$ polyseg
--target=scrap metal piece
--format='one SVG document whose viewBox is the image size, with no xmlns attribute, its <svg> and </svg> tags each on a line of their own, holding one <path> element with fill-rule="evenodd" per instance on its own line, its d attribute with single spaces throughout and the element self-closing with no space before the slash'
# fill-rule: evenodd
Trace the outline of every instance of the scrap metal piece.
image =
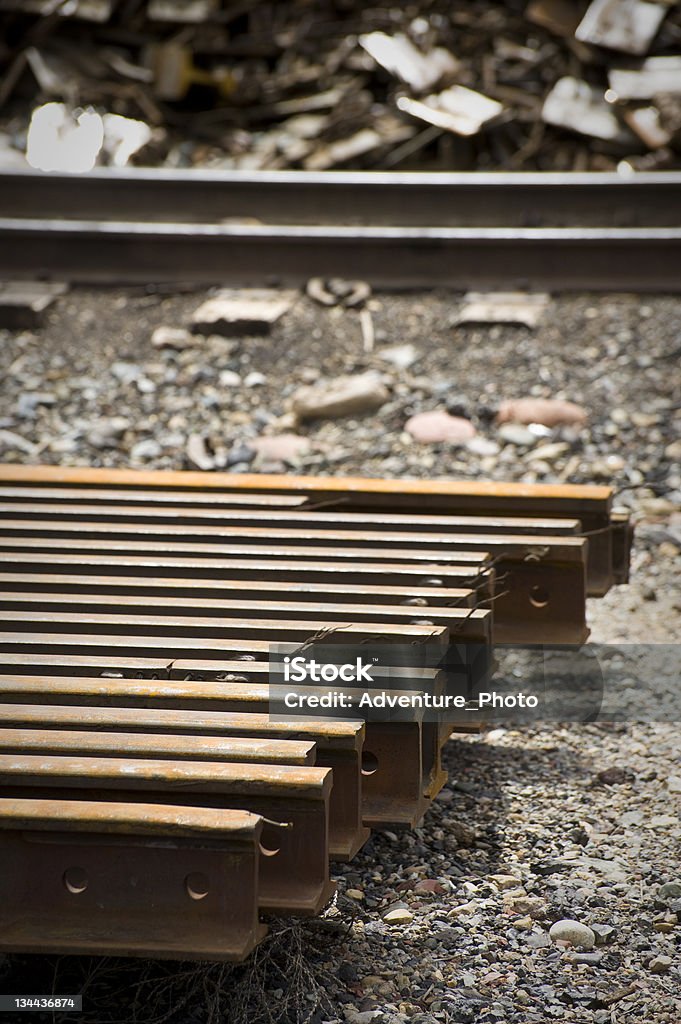
<svg viewBox="0 0 681 1024">
<path fill-rule="evenodd" d="M 412 137 L 413 131 L 411 127 L 390 118 L 381 118 L 374 122 L 376 128 L 364 128 L 347 137 L 333 141 L 316 149 L 302 161 L 306 171 L 321 171 L 347 163 L 355 158 L 389 145 L 394 145 Z"/>
<path fill-rule="evenodd" d="M 469 136 L 477 134 L 483 127 L 500 116 L 504 109 L 503 104 L 480 93 L 460 85 L 455 85 L 437 94 L 428 95 L 423 101 L 404 96 L 397 98 L 397 106 L 403 112 L 435 126 L 461 136 Z"/>
<path fill-rule="evenodd" d="M 575 36 L 579 41 L 637 55 L 641 55 L 647 53 L 667 13 L 668 7 L 665 3 L 653 2 L 646 0 L 593 0 L 575 32 Z"/>
<path fill-rule="evenodd" d="M 379 31 L 359 35 L 359 43 L 375 62 L 400 79 L 417 93 L 423 92 L 435 86 L 444 79 L 451 79 L 458 71 L 461 63 L 443 47 L 436 47 L 425 53 L 418 49 L 406 35 L 399 33 L 391 36 Z"/>
<path fill-rule="evenodd" d="M 242 810 L 170 806 L 158 804 L 47 799 L 41 798 L 0 798 L 0 950 L 7 952 L 83 954 L 233 961 L 244 960 L 267 931 L 257 920 L 262 818 Z"/>
<path fill-rule="evenodd" d="M 613 99 L 622 101 L 641 100 L 649 100 L 660 94 L 681 95 L 681 56 L 648 57 L 638 68 L 611 68 L 608 72 L 608 80 Z"/>
<path fill-rule="evenodd" d="M 627 129 L 622 127 L 611 107 L 604 98 L 602 92 L 582 80 L 566 75 L 558 80 L 545 98 L 542 110 L 542 118 L 545 123 L 611 142 L 631 144 L 635 138 Z"/>
</svg>

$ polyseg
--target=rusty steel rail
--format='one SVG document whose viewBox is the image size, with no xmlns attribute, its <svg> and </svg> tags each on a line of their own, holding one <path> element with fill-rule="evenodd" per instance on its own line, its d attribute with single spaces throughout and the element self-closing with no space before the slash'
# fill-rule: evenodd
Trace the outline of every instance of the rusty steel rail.
<svg viewBox="0 0 681 1024">
<path fill-rule="evenodd" d="M 296 718 L 290 721 L 275 720 L 268 714 L 255 712 L 201 711 L 201 700 L 192 700 L 193 687 L 172 687 L 185 698 L 153 700 L 140 693 L 134 706 L 121 706 L 116 703 L 115 684 L 97 688 L 97 680 L 88 680 L 80 692 L 89 700 L 98 692 L 97 704 L 68 704 L 68 700 L 74 696 L 74 689 L 60 691 L 52 677 L 28 677 L 14 680 L 0 677 L 0 728 L 20 730 L 25 736 L 28 730 L 69 730 L 98 739 L 98 732 L 136 736 L 140 746 L 150 751 L 158 737 L 180 736 L 190 740 L 236 738 L 242 744 L 249 738 L 288 741 L 300 740 L 314 745 L 314 764 L 333 770 L 333 780 L 329 808 L 329 845 L 331 856 L 339 860 L 350 860 L 368 838 L 369 830 L 362 823 L 362 774 L 373 775 L 381 768 L 372 752 L 364 753 L 365 724 L 360 720 Z M 32 700 L 37 703 L 9 703 L 14 686 L 18 702 Z M 64 703 L 47 703 L 49 691 Z"/>
<path fill-rule="evenodd" d="M 439 758 L 439 746 L 431 728 L 421 729 L 420 719 L 411 723 L 368 723 L 367 745 L 370 740 L 374 749 L 370 751 L 385 764 L 392 763 L 397 765 L 390 780 L 386 773 L 378 773 L 366 790 L 368 800 L 379 789 L 390 794 L 376 809 L 365 808 L 364 821 L 368 824 L 413 824 L 422 817 L 428 805 L 427 801 L 438 791 L 444 781 Z M 47 652 L 69 654 L 69 663 L 74 649 L 83 666 L 88 655 L 96 657 L 102 646 L 108 648 L 123 647 L 128 658 L 134 653 L 162 650 L 174 659 L 166 669 L 185 677 L 212 673 L 213 678 L 238 673 L 235 678 L 246 679 L 251 662 L 239 661 L 230 665 L 221 660 L 212 665 L 194 660 L 181 661 L 199 647 L 213 659 L 236 653 L 265 658 L 269 651 L 269 643 L 261 640 L 188 639 L 162 636 L 140 637 L 132 635 L 126 627 L 125 636 L 69 633 L 0 633 L 0 659 L 14 653 L 22 654 L 30 660 Z M 473 669 L 482 674 L 491 671 L 491 664 L 467 664 L 468 651 L 479 662 L 481 649 L 486 659 L 487 645 L 479 642 L 479 620 L 486 625 L 488 612 L 473 612 L 464 622 L 474 631 L 478 642 L 457 645 L 458 653 L 451 670 L 465 674 L 459 683 L 467 687 Z M 380 639 L 403 641 L 411 633 L 442 645 L 442 655 L 447 653 L 448 631 L 437 627 L 398 627 L 385 625 L 381 628 Z M 259 710 L 269 710 L 269 686 L 261 684 L 261 694 L 255 682 L 247 682 L 232 710 L 255 710 L 258 698 L 265 703 Z M 111 700 L 118 680 L 106 680 L 107 700 Z M 63 700 L 62 675 L 52 680 L 60 692 L 59 701 Z M 332 635 L 342 643 L 352 632 L 342 630 Z M 217 698 L 216 683 L 211 683 L 208 700 Z M 167 695 L 168 687 L 165 681 L 157 690 Z M 355 639 L 367 628 L 358 624 Z M 407 677 L 416 676 L 414 670 L 406 669 Z M 121 700 L 130 702 L 130 695 L 124 693 Z M 31 624 L 39 629 L 40 616 Z M 72 626 L 76 628 L 78 616 L 73 616 Z M 236 692 L 233 687 L 229 695 L 234 697 Z M 50 700 L 51 696 L 43 695 L 42 700 Z M 398 783 L 403 789 L 395 794 Z M 22 698 L 15 692 L 14 701 Z M 404 733 L 411 735 L 408 743 Z"/>
<path fill-rule="evenodd" d="M 177 663 L 174 669 L 176 679 L 159 681 L 126 678 L 0 676 L 0 702 L 32 704 L 45 709 L 49 706 L 97 707 L 105 702 L 115 708 L 188 711 L 194 712 L 270 716 L 271 689 L 266 682 L 244 678 L 239 682 L 220 679 L 243 666 L 249 672 L 252 663 Z M 401 712 L 402 721 L 366 721 L 362 759 L 361 807 L 363 824 L 383 827 L 397 824 L 411 826 L 420 820 L 444 781 L 436 723 L 423 723 L 422 711 L 409 709 Z M 332 816 L 330 842 L 334 856 L 343 856 L 347 845 L 345 827 L 336 835 L 336 821 Z M 435 694 L 443 692 L 444 678 L 430 678 L 428 689 Z M 304 724 L 306 718 L 295 719 L 295 726 Z"/>
<path fill-rule="evenodd" d="M 37 608 L 49 613 L 73 612 L 84 615 L 91 613 L 107 615 L 112 611 L 132 615 L 140 622 L 145 622 L 149 615 L 164 622 L 180 618 L 203 616 L 196 624 L 218 617 L 220 625 L 231 620 L 232 615 L 242 618 L 300 620 L 309 615 L 325 623 L 334 622 L 416 624 L 424 626 L 446 626 L 455 632 L 466 623 L 481 621 L 492 616 L 489 611 L 475 609 L 476 595 L 470 590 L 459 590 L 456 594 L 454 607 L 341 603 L 290 601 L 263 601 L 188 599 L 169 597 L 148 598 L 143 596 L 107 594 L 90 595 L 79 593 L 60 592 L 43 594 L 27 591 L 0 593 L 0 610 L 33 612 Z"/>
<path fill-rule="evenodd" d="M 137 759 L 202 761 L 247 764 L 295 765 L 306 766 L 315 764 L 315 744 L 311 742 L 233 737 L 224 737 L 185 735 L 178 736 L 161 734 L 141 736 L 135 733 L 67 730 L 36 730 L 26 731 L 1 727 L 4 723 L 0 707 L 0 753 L 19 753 L 49 755 L 58 754 L 113 757 Z"/>
<path fill-rule="evenodd" d="M 0 672 L 33 675 L 45 672 L 53 676 L 91 676 L 98 673 L 104 678 L 121 678 L 127 675 L 134 679 L 166 679 L 174 661 L 160 658 L 128 657 L 113 651 L 108 656 L 96 655 L 77 655 L 54 652 L 13 652 L 3 651 L 0 645 Z"/>
<path fill-rule="evenodd" d="M 0 905 L 1 909 L 0 948 L 3 952 L 103 954 L 183 959 L 242 961 L 267 932 L 258 919 L 261 817 L 245 811 L 157 804 L 46 799 L 42 793 L 40 799 L 0 797 Z"/>
<path fill-rule="evenodd" d="M 473 575 L 463 567 L 457 567 L 461 572 L 461 582 L 469 582 L 469 587 L 422 586 L 417 582 L 410 586 L 364 584 L 322 583 L 293 580 L 289 582 L 222 579 L 207 580 L 177 577 L 155 578 L 47 573 L 8 573 L 0 571 L 0 587 L 10 601 L 18 591 L 47 595 L 65 593 L 89 598 L 96 605 L 99 594 L 143 597 L 148 607 L 158 607 L 157 601 L 175 600 L 189 602 L 196 607 L 223 606 L 233 600 L 250 601 L 265 594 L 273 600 L 286 597 L 299 602 L 316 602 L 328 597 L 337 603 L 424 607 L 477 606 L 493 598 L 493 569 Z"/>
<path fill-rule="evenodd" d="M 0 482 L 17 487 L 76 487 L 90 496 L 100 487 L 113 487 L 134 499 L 136 492 L 166 490 L 191 494 L 275 494 L 279 496 L 304 496 L 312 509 L 321 504 L 327 511 L 334 508 L 350 512 L 381 511 L 419 514 L 426 501 L 429 514 L 566 518 L 580 520 L 583 532 L 591 539 L 589 554 L 589 590 L 594 596 L 603 595 L 614 583 L 626 581 L 632 528 L 625 513 L 613 511 L 613 490 L 609 485 L 537 484 L 434 480 L 390 480 L 367 478 L 334 478 L 263 474 L 204 473 L 193 471 L 150 471 L 7 465 L 0 467 Z"/>
<path fill-rule="evenodd" d="M 31 507 L 45 503 L 81 503 L 102 502 L 125 503 L 132 507 L 157 503 L 161 509 L 167 505 L 180 505 L 231 509 L 299 509 L 307 503 L 305 496 L 276 494 L 236 493 L 195 494 L 180 491 L 137 491 L 131 494 L 121 490 L 106 488 L 50 487 L 12 486 L 0 486 L 0 498 L 3 502 L 32 503 Z"/>
<path fill-rule="evenodd" d="M 227 911 L 229 879 L 223 880 L 215 915 L 173 946 L 165 933 L 131 919 L 128 951 L 136 955 L 182 955 L 235 959 L 243 958 L 262 934 L 257 911 L 316 914 L 333 893 L 328 856 L 347 860 L 365 843 L 370 827 L 418 823 L 445 781 L 440 752 L 454 725 L 445 715 L 430 721 L 419 706 L 399 710 L 387 721 L 354 705 L 352 718 L 280 716 L 282 689 L 272 684 L 272 643 L 310 651 L 318 644 L 387 644 L 386 664 L 375 666 L 374 683 L 414 697 L 472 690 L 494 667 L 492 642 L 579 643 L 586 639 L 586 593 L 602 593 L 627 575 L 632 532 L 627 515 L 613 509 L 609 488 L 565 488 L 179 473 L 160 474 L 11 467 L 0 468 L 0 806 L 9 808 L 7 831 L 0 821 L 0 848 L 19 858 L 23 843 L 36 847 L 31 863 L 39 879 L 65 858 L 79 870 L 61 867 L 61 877 L 126 891 L 132 880 L 113 854 L 101 854 L 120 815 L 136 844 L 135 870 L 151 871 L 157 862 L 135 831 L 139 808 L 157 804 L 166 826 L 194 814 L 248 815 L 254 824 L 241 856 L 254 881 L 244 885 L 234 922 Z M 184 898 L 209 910 L 220 836 L 208 834 L 211 862 L 192 874 L 182 845 L 163 843 L 168 855 L 155 883 L 173 922 Z M 126 910 L 121 911 L 108 946 L 98 920 L 77 949 L 51 918 L 44 949 L 119 951 L 116 927 L 124 936 Z M 8 948 L 42 948 L 35 918 L 11 935 Z M 87 821 L 87 864 L 70 837 Z M 32 837 L 41 831 L 58 836 L 56 852 Z M 220 957 L 214 952 L 219 921 L 225 934 Z M 20 807 L 29 808 L 30 828 L 21 829 Z M 66 907 L 73 934 L 78 908 Z M 359 696 L 360 686 L 343 685 L 345 695 Z M 326 695 L 327 687 L 307 688 L 309 694 Z"/>
<path fill-rule="evenodd" d="M 75 555 L 71 564 L 84 572 L 93 557 L 111 556 L 110 565 L 120 551 L 133 558 L 141 551 L 139 565 L 158 555 L 148 570 L 162 565 L 176 570 L 182 557 L 193 558 L 192 572 L 216 568 L 205 561 L 216 554 L 242 556 L 251 562 L 237 572 L 263 577 L 270 560 L 287 562 L 278 578 L 305 572 L 318 579 L 307 560 L 328 558 L 324 571 L 330 573 L 335 563 L 347 559 L 359 564 L 368 555 L 374 561 L 384 558 L 419 563 L 430 571 L 426 579 L 446 580 L 446 565 L 468 564 L 483 556 L 506 582 L 495 599 L 496 640 L 500 643 L 582 643 L 587 635 L 585 620 L 587 540 L 580 536 L 398 533 L 371 531 L 358 534 L 351 531 L 202 527 L 131 527 L 131 540 L 121 540 L 131 523 L 110 527 L 110 540 L 103 524 L 54 523 L 42 532 L 29 522 L 3 521 L 0 527 L 0 565 L 24 565 L 23 555 L 14 562 L 8 557 L 12 551 L 34 553 L 44 549 L 51 565 L 61 562 L 56 553 Z M 169 539 L 175 536 L 200 536 L 205 543 Z M 283 535 L 283 543 L 277 545 L 272 535 Z M 231 557 L 222 564 L 230 572 Z"/>
<path fill-rule="evenodd" d="M 39 503 L 14 500 L 10 502 L 0 500 L 0 520 L 36 519 L 46 528 L 56 522 L 103 523 L 107 528 L 116 527 L 120 522 L 135 524 L 156 524 L 162 529 L 172 525 L 187 526 L 278 527 L 305 530 L 311 526 L 364 533 L 368 530 L 393 528 L 397 531 L 462 534 L 460 533 L 556 535 L 579 534 L 581 523 L 574 519 L 544 519 L 537 517 L 520 517 L 446 515 L 323 511 L 300 509 L 296 511 L 263 509 L 241 510 L 142 505 L 53 502 Z"/>
<path fill-rule="evenodd" d="M 314 915 L 327 903 L 335 888 L 329 877 L 328 808 L 333 772 L 323 768 L 257 764 L 249 765 L 192 761 L 129 759 L 77 756 L 18 754 L 0 754 L 0 797 L 38 799 L 50 792 L 55 800 L 87 800 L 90 792 L 103 801 L 155 803 L 188 807 L 248 810 L 266 819 L 260 840 L 261 851 L 259 906 L 264 912 Z"/>
<path fill-rule="evenodd" d="M 348 620 L 349 616 L 339 621 L 321 617 L 297 620 L 200 617 L 190 616 L 135 615 L 29 611 L 20 612 L 0 610 L 0 629 L 10 629 L 12 625 L 31 628 L 36 644 L 44 634 L 53 638 L 55 630 L 62 630 L 63 644 L 80 643 L 87 647 L 120 641 L 131 648 L 162 649 L 172 656 L 186 657 L 186 650 L 216 651 L 218 656 L 230 651 L 251 655 L 268 653 L 270 643 L 305 643 L 317 634 L 324 633 L 327 642 L 362 643 L 380 641 L 408 644 L 440 643 L 444 647 L 448 645 L 448 634 L 445 627 L 369 622 L 356 623 Z M 462 611 L 462 624 L 490 615 L 488 611 Z M 108 638 L 98 642 L 96 638 L 102 635 Z"/>
<path fill-rule="evenodd" d="M 42 567 L 56 573 L 92 574 L 92 586 L 104 575 L 101 570 L 108 567 L 108 576 L 117 572 L 122 576 L 139 581 L 139 585 L 153 585 L 161 579 L 163 587 L 179 573 L 185 573 L 190 569 L 197 588 L 210 587 L 221 580 L 286 584 L 309 583 L 361 585 L 366 582 L 391 586 L 438 586 L 471 587 L 490 577 L 491 559 L 488 554 L 475 552 L 456 552 L 457 563 L 435 565 L 439 575 L 435 576 L 428 559 L 394 563 L 386 552 L 386 561 L 376 561 L 382 552 L 372 552 L 370 561 L 324 561 L 259 558 L 255 566 L 253 558 L 205 557 L 205 546 L 183 545 L 178 554 L 201 554 L 200 558 L 188 563 L 187 558 L 159 555 L 138 555 L 136 550 L 147 550 L 149 545 L 134 546 L 132 554 L 120 555 L 116 542 L 111 542 L 109 554 L 90 554 L 87 548 L 79 555 L 73 542 L 59 542 L 60 546 L 70 545 L 67 550 L 34 553 L 33 546 L 27 552 L 21 540 L 0 537 L 0 568 L 36 572 Z"/>
<path fill-rule="evenodd" d="M 385 614 L 380 606 L 374 622 L 370 606 L 338 606 L 324 612 L 319 605 L 300 604 L 299 619 L 277 618 L 261 604 L 253 607 L 253 617 L 245 617 L 248 607 L 237 608 L 232 619 L 227 608 L 218 615 L 141 614 L 123 603 L 113 605 L 115 612 L 84 605 L 81 611 L 48 609 L 50 602 L 46 599 L 37 610 L 35 602 L 27 601 L 22 611 L 0 607 L 0 633 L 0 651 L 19 653 L 23 650 L 39 652 L 41 645 L 62 653 L 74 647 L 78 653 L 95 653 L 103 642 L 109 647 L 123 647 L 129 655 L 146 657 L 161 649 L 171 658 L 218 658 L 232 655 L 268 657 L 271 642 L 301 644 L 314 640 L 344 644 L 373 642 L 387 645 L 384 657 L 389 657 L 393 643 L 398 661 L 409 647 L 413 648 L 415 667 L 425 658 L 434 666 L 440 663 L 450 673 L 484 676 L 490 673 L 492 613 L 487 609 L 461 608 L 429 610 L 426 616 L 408 609 L 405 614 Z"/>
</svg>

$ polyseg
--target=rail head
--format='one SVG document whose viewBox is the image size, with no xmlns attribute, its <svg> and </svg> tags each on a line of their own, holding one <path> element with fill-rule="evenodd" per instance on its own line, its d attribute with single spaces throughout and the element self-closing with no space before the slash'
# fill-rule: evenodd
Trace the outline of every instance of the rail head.
<svg viewBox="0 0 681 1024">
<path fill-rule="evenodd" d="M 222 839 L 231 837 L 237 839 L 259 839 L 263 824 L 262 816 L 242 810 L 141 803 L 109 802 L 0 797 L 0 830 L 24 829 L 29 830 L 65 832 L 89 832 L 109 834 L 164 836 L 192 839 Z"/>
</svg>

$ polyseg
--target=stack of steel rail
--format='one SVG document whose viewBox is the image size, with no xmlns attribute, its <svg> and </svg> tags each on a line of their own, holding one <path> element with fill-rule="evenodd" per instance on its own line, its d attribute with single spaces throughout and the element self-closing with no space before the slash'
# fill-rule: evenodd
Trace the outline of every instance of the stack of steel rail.
<svg viewBox="0 0 681 1024">
<path fill-rule="evenodd" d="M 268 655 L 272 643 L 304 644 L 340 631 L 344 642 L 436 643 L 445 657 L 453 645 L 491 652 L 492 643 L 580 644 L 586 638 L 585 599 L 627 579 L 631 533 L 627 517 L 611 511 L 612 492 L 606 487 L 396 481 L 3 466 L 0 483 L 0 950 L 86 952 L 225 960 L 242 960 L 265 933 L 259 914 L 314 914 L 333 894 L 328 860 L 352 858 L 374 827 L 418 823 L 444 782 L 439 753 L 453 722 L 428 723 L 418 711 L 396 721 L 271 716 Z M 442 686 L 447 668 L 417 668 L 406 672 L 411 689 Z"/>
</svg>

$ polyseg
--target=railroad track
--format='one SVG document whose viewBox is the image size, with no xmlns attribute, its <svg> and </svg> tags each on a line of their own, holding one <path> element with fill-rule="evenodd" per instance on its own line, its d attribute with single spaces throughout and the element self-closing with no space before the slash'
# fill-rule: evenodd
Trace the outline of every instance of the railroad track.
<svg viewBox="0 0 681 1024">
<path fill-rule="evenodd" d="M 312 276 L 360 277 L 381 287 L 527 287 L 570 290 L 678 291 L 681 278 L 681 174 L 677 172 L 623 176 L 608 174 L 441 174 L 352 173 L 115 171 L 100 170 L 84 176 L 0 171 L 0 275 L 12 278 L 46 276 L 87 283 L 172 282 L 299 285 Z"/>
<path fill-rule="evenodd" d="M 333 894 L 328 861 L 351 859 L 375 827 L 410 827 L 420 821 L 445 781 L 440 751 L 453 729 L 467 728 L 481 717 L 424 714 L 423 699 L 462 690 L 470 701 L 494 668 L 494 644 L 582 644 L 587 634 L 584 609 L 587 592 L 598 596 L 627 578 L 631 532 L 627 517 L 613 511 L 610 488 L 90 470 L 5 465 L 0 474 L 0 950 L 113 954 L 241 961 L 264 936 L 263 914 L 317 914 Z M 376 671 L 370 693 L 387 686 L 410 706 L 388 718 L 354 709 L 338 717 L 299 717 L 281 710 L 281 688 L 270 681 L 272 643 L 305 653 L 377 642 L 389 653 Z M 362 688 L 350 682 L 333 689 L 355 700 Z M 319 697 L 329 689 L 319 685 L 305 691 Z"/>
</svg>

